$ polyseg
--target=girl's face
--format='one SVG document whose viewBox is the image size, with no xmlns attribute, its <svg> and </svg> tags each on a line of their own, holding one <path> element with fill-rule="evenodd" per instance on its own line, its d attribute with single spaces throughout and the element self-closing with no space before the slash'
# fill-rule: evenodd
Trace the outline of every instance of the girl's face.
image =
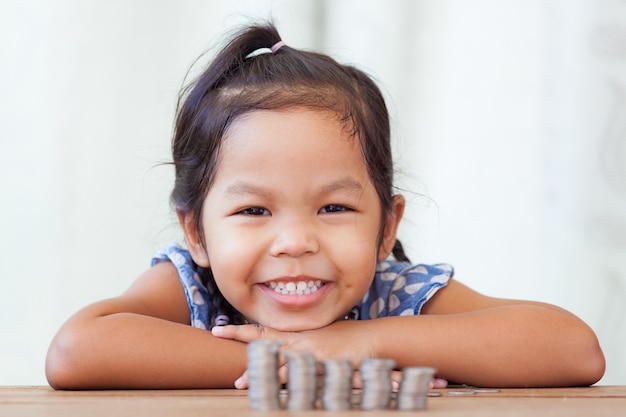
<svg viewBox="0 0 626 417">
<path fill-rule="evenodd" d="M 377 260 L 387 258 L 395 240 L 395 232 L 402 213 L 403 199 L 396 197 L 380 246 L 381 212 L 380 200 L 369 177 L 357 137 L 352 136 L 332 112 L 297 108 L 295 109 L 250 112 L 234 122 L 225 136 L 215 180 L 204 203 L 202 217 L 205 246 L 199 244 L 193 225 L 184 225 L 189 247 L 197 264 L 212 268 L 217 285 L 227 300 L 247 318 L 262 325 L 284 331 L 297 331 L 323 327 L 343 316 L 364 296 L 373 279 Z"/>
</svg>

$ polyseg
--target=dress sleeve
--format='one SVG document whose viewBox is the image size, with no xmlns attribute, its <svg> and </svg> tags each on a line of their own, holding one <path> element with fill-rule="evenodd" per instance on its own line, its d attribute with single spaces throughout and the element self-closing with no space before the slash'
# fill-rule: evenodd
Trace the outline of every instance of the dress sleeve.
<svg viewBox="0 0 626 417">
<path fill-rule="evenodd" d="M 153 266 L 161 262 L 171 262 L 177 269 L 180 281 L 184 289 L 186 296 L 190 313 L 190 321 L 192 326 L 198 328 L 205 329 L 209 328 L 208 317 L 209 319 L 209 298 L 207 289 L 201 282 L 200 277 L 196 271 L 194 263 L 188 250 L 183 249 L 175 245 L 169 245 L 152 258 L 151 265 Z"/>
<path fill-rule="evenodd" d="M 439 289 L 445 287 L 453 275 L 453 267 L 448 264 L 439 264 L 429 265 L 423 264 L 413 265 L 404 262 L 386 261 L 378 264 L 374 280 L 370 288 L 361 303 L 359 310 L 360 319 L 366 319 L 393 316 L 419 315 L 422 307 Z"/>
</svg>

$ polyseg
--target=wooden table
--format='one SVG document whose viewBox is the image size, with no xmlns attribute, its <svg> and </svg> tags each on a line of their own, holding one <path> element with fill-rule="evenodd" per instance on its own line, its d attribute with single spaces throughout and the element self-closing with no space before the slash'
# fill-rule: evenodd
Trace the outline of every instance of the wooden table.
<svg viewBox="0 0 626 417">
<path fill-rule="evenodd" d="M 199 416 L 203 417 L 281 415 L 318 416 L 331 413 L 323 410 L 262 412 L 250 410 L 246 391 L 228 390 L 119 391 L 55 391 L 48 387 L 15 386 L 11 387 L 0 387 L 0 416 L 56 416 L 60 417 L 85 416 L 93 417 L 102 416 L 149 416 L 154 417 L 169 416 Z M 452 388 L 432 391 L 440 393 L 441 397 L 428 397 L 428 410 L 411 412 L 395 410 L 373 411 L 352 410 L 332 413 L 338 416 L 366 415 L 379 417 L 415 415 L 432 416 L 566 416 L 570 417 L 577 416 L 593 417 L 602 416 L 626 416 L 626 386 L 596 386 L 583 388 L 533 389 L 503 389 L 496 393 L 477 393 L 473 395 L 450 395 Z"/>
</svg>

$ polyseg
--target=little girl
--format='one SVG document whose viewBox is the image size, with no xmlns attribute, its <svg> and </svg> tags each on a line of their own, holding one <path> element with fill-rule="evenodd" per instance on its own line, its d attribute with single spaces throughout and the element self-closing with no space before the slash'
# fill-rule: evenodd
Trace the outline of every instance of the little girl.
<svg viewBox="0 0 626 417">
<path fill-rule="evenodd" d="M 51 386 L 58 389 L 139 388 L 246 388 L 246 344 L 258 338 L 276 338 L 285 341 L 284 349 L 312 351 L 318 358 L 347 357 L 357 366 L 366 358 L 394 358 L 398 369 L 415 364 L 436 367 L 439 387 L 447 380 L 479 386 L 506 387 L 590 385 L 602 377 L 606 363 L 594 332 L 568 311 L 547 304 L 494 298 L 477 293 L 455 279 L 450 265 L 410 265 L 395 235 L 406 203 L 402 196 L 393 194 L 389 118 L 382 95 L 370 78 L 358 69 L 338 63 L 328 56 L 294 49 L 283 42 L 273 25 L 247 27 L 232 39 L 181 97 L 172 146 L 176 177 L 172 196 L 188 249 L 169 245 L 153 259 L 152 266 L 123 295 L 87 306 L 68 320 L 53 340 L 47 356 L 46 373 Z"/>
</svg>

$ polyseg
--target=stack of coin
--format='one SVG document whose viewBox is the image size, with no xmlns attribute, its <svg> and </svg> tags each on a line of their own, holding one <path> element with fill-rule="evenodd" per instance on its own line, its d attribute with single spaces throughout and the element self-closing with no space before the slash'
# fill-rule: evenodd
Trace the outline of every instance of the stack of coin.
<svg viewBox="0 0 626 417">
<path fill-rule="evenodd" d="M 248 394 L 251 408 L 255 410 L 259 410 L 263 411 L 280 409 L 280 404 L 279 397 L 280 387 L 278 375 L 279 361 L 278 353 L 281 342 L 279 341 L 267 339 L 259 339 L 248 344 L 247 352 L 248 362 L 248 373 L 249 383 Z"/>
<path fill-rule="evenodd" d="M 360 367 L 360 376 L 363 384 L 361 402 L 361 409 L 368 410 L 381 409 L 385 409 L 389 408 L 391 398 L 392 386 L 391 373 L 395 365 L 395 361 L 391 359 L 368 359 L 363 362 Z"/>
<path fill-rule="evenodd" d="M 288 351 L 283 352 L 287 359 L 288 375 L 288 387 L 287 410 L 309 410 L 314 409 L 317 395 L 317 362 L 313 354 L 309 352 L 299 351 Z"/>
<path fill-rule="evenodd" d="M 402 378 L 397 398 L 397 408 L 401 410 L 422 410 L 426 409 L 426 400 L 428 391 L 436 369 L 429 367 L 406 367 L 402 369 Z"/>
<path fill-rule="evenodd" d="M 322 408 L 329 410 L 342 410 L 351 408 L 352 387 L 352 381 L 354 370 L 351 363 L 348 359 L 341 359 L 340 358 L 323 360 L 324 369 L 323 388 L 321 398 Z"/>
</svg>

